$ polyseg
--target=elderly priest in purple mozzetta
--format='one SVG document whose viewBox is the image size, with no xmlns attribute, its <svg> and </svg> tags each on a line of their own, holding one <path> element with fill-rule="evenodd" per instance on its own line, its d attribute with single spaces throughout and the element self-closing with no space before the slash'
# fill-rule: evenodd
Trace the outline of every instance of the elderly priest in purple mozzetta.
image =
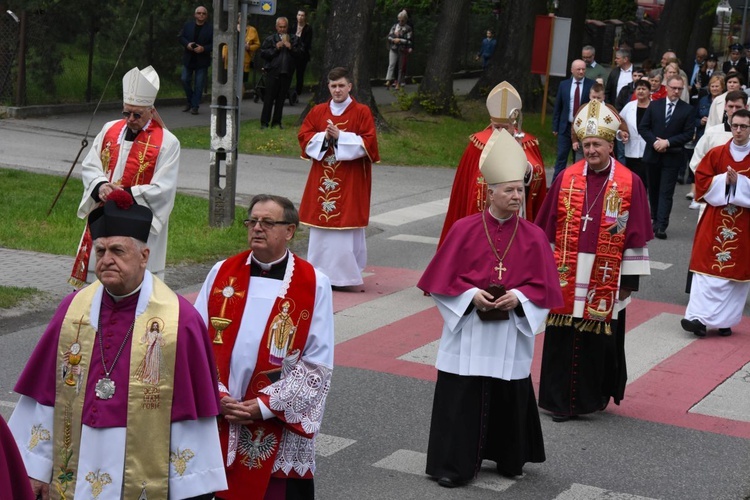
<svg viewBox="0 0 750 500">
<path fill-rule="evenodd" d="M 42 498 L 153 499 L 180 499 L 206 495 L 226 487 L 216 419 L 219 412 L 215 364 L 204 323 L 194 307 L 145 269 L 149 256 L 148 239 L 152 215 L 150 209 L 134 204 L 130 194 L 114 191 L 105 204 L 90 213 L 89 220 L 96 257 L 97 281 L 63 300 L 36 347 L 14 390 L 22 395 L 9 424 L 22 455 L 34 492 Z"/>
<path fill-rule="evenodd" d="M 495 130 L 480 157 L 480 170 L 488 185 L 487 210 L 456 221 L 417 286 L 434 297 L 444 322 L 436 366 L 438 373 L 433 406 L 426 472 L 445 487 L 461 486 L 476 476 L 483 459 L 496 462 L 498 474 L 511 477 L 521 475 L 524 463 L 545 461 L 542 432 L 530 374 L 535 334 L 542 329 L 549 309 L 563 304 L 553 254 L 542 230 L 517 215 L 524 202 L 524 178 L 527 162 L 523 149 L 506 130 Z"/>
</svg>

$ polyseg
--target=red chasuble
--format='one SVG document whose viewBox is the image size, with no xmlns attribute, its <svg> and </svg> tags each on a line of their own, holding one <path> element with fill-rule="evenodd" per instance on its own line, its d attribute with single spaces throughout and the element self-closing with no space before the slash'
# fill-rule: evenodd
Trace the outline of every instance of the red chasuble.
<svg viewBox="0 0 750 500">
<path fill-rule="evenodd" d="M 380 161 L 374 120 L 370 108 L 353 100 L 340 117 L 332 114 L 328 102 L 317 105 L 309 112 L 300 129 L 298 136 L 303 158 L 309 158 L 305 152 L 306 147 L 315 134 L 325 130 L 329 119 L 341 130 L 356 134 L 362 138 L 366 153 L 364 157 L 348 161 L 338 161 L 334 155 L 334 147 L 331 145 L 321 161 L 313 160 L 299 209 L 300 221 L 305 224 L 316 227 L 330 229 L 346 229 L 366 227 L 369 221 L 372 175 L 371 171 L 372 163 Z"/>
<path fill-rule="evenodd" d="M 451 192 L 449 204 L 439 242 L 438 248 L 442 245 L 450 229 L 456 221 L 469 215 L 483 211 L 486 207 L 487 193 L 487 185 L 479 169 L 479 160 L 483 150 L 492 133 L 493 129 L 491 125 L 485 129 L 472 135 L 457 168 Z M 538 146 L 538 140 L 533 135 L 526 133 L 521 141 L 528 161 L 533 167 L 531 181 L 526 190 L 526 198 L 525 207 L 527 220 L 533 221 L 541 206 L 546 194 L 546 176 L 541 153 Z"/>
<path fill-rule="evenodd" d="M 707 204 L 704 212 L 699 220 L 695 235 L 690 264 L 690 271 L 729 280 L 742 281 L 750 281 L 750 261 L 747 257 L 747 250 L 750 246 L 750 212 L 748 208 L 732 205 L 715 206 Z M 742 176 L 750 177 L 750 155 L 737 163 L 733 158 L 729 149 L 731 141 L 724 145 L 710 150 L 700 163 L 695 173 L 696 200 L 701 200 L 710 187 L 714 176 L 726 173 L 729 165 Z"/>
<path fill-rule="evenodd" d="M 243 400 L 261 399 L 270 410 L 269 397 L 259 391 L 278 380 L 281 369 L 281 357 L 273 348 L 281 345 L 286 354 L 303 351 L 307 341 L 315 300 L 315 271 L 312 265 L 290 254 L 287 266 L 294 266 L 289 286 L 285 293 L 277 298 L 265 328 L 254 370 Z M 242 426 L 230 426 L 225 420 L 219 419 L 219 430 L 222 452 L 227 464 L 228 491 L 218 493 L 220 497 L 226 499 L 263 500 L 285 426 L 297 434 L 312 438 L 299 424 L 291 424 L 280 419 L 269 419 Z M 208 304 L 209 334 L 213 339 L 220 387 L 228 388 L 231 358 L 246 303 L 251 278 L 249 260 L 250 250 L 226 259 L 215 277 Z M 292 473 L 281 477 L 299 477 Z M 272 410 L 279 417 L 284 413 Z M 225 391 L 220 397 L 229 396 Z"/>
<path fill-rule="evenodd" d="M 163 141 L 163 128 L 153 119 L 149 122 L 148 126 L 140 131 L 134 140 L 126 162 L 122 177 L 118 179 L 112 179 L 118 161 L 121 147 L 121 135 L 128 122 L 123 119 L 113 124 L 106 132 L 103 138 L 100 156 L 103 171 L 110 181 L 124 188 L 140 185 L 149 184 L 153 176 L 157 160 Z M 77 287 L 85 286 L 93 243 L 87 224 L 78 250 L 69 282 Z"/>
</svg>

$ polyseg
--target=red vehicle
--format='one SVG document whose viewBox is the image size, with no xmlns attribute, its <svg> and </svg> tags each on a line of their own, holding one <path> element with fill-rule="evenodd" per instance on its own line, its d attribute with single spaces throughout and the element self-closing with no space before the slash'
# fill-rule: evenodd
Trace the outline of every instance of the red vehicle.
<svg viewBox="0 0 750 500">
<path fill-rule="evenodd" d="M 659 21 L 658 20 L 664 8 L 665 0 L 636 0 L 636 3 L 639 9 L 639 11 L 643 10 L 644 17 L 655 21 Z"/>
</svg>

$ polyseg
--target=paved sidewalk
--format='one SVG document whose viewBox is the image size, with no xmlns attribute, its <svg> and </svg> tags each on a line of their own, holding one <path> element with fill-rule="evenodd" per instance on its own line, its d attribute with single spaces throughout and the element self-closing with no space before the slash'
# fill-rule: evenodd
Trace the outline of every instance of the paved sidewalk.
<svg viewBox="0 0 750 500">
<path fill-rule="evenodd" d="M 64 256 L 25 251 L 0 248 L 0 267 L 3 271 L 0 275 L 0 285 L 4 286 L 25 287 L 35 288 L 60 297 L 69 293 L 74 289 L 67 281 L 74 262 L 73 256 Z"/>
</svg>

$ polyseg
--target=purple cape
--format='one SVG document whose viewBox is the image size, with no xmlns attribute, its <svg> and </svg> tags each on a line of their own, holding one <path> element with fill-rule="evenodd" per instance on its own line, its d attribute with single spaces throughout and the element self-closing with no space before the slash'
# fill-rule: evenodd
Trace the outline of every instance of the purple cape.
<svg viewBox="0 0 750 500">
<path fill-rule="evenodd" d="M 516 235 L 502 263 L 506 269 L 503 273 L 502 280 L 498 281 L 496 268 L 498 261 L 488 242 L 481 213 L 462 218 L 455 223 L 425 271 L 417 286 L 425 292 L 450 296 L 456 296 L 474 287 L 485 289 L 491 284 L 503 284 L 507 290 L 514 289 L 520 290 L 537 307 L 549 309 L 562 305 L 562 297 L 553 254 L 543 232 L 531 223 L 515 215 L 502 224 L 485 210 L 487 226 L 498 254 L 502 256 L 511 238 L 517 219 L 519 223 Z"/>
<path fill-rule="evenodd" d="M 7 498 L 17 500 L 33 500 L 35 497 L 31 489 L 30 481 L 15 441 L 4 419 L 0 418 L 0 493 L 2 493 L 2 498 Z"/>
<path fill-rule="evenodd" d="M 174 390 L 171 415 L 172 422 L 215 416 L 219 414 L 217 374 L 210 342 L 205 325 L 199 314 L 187 300 L 180 296 L 178 337 L 174 375 Z M 95 397 L 95 383 L 104 375 L 98 337 L 94 343 L 91 355 L 83 412 L 83 423 L 94 428 L 125 427 L 127 419 L 127 404 L 130 358 L 130 349 L 125 346 L 110 375 L 116 386 L 115 396 L 107 401 Z M 32 398 L 42 405 L 53 406 L 55 401 L 55 383 L 59 373 L 56 357 L 60 329 L 64 318 L 75 292 L 62 301 L 31 356 L 14 389 L 17 392 Z M 105 291 L 102 299 L 100 323 L 104 334 L 104 358 L 109 369 L 133 320 L 139 293 L 115 303 Z M 133 332 L 135 336 L 143 332 Z"/>
</svg>

